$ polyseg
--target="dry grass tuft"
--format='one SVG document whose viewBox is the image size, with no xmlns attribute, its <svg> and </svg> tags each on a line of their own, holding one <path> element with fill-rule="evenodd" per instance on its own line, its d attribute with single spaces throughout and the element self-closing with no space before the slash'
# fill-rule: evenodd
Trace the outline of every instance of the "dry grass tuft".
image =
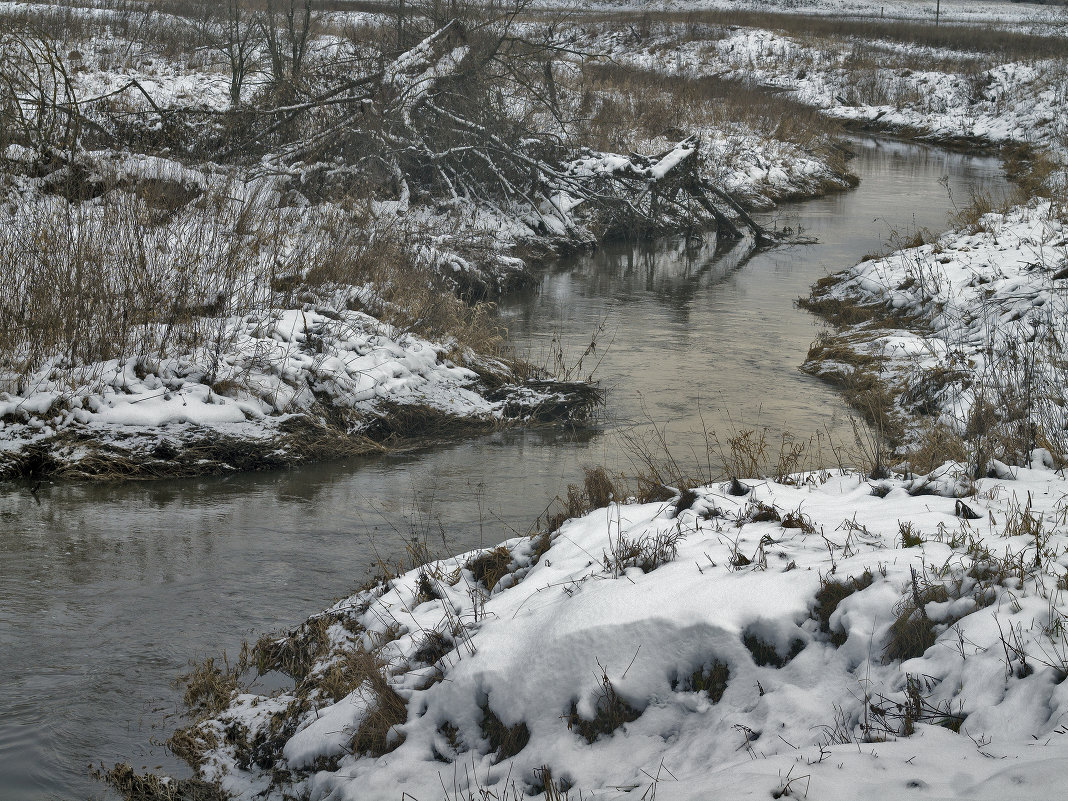
<svg viewBox="0 0 1068 801">
<path fill-rule="evenodd" d="M 321 695 L 335 702 L 342 700 L 373 676 L 379 673 L 380 668 L 373 655 L 361 649 L 342 652 L 339 657 L 320 673 L 309 677 L 304 684 L 313 686 Z"/>
<path fill-rule="evenodd" d="M 591 720 L 587 720 L 578 715 L 577 702 L 573 702 L 566 719 L 569 730 L 576 731 L 591 744 L 601 737 L 609 735 L 624 724 L 639 719 L 641 711 L 632 706 L 617 694 L 606 672 L 602 671 L 602 685 L 597 702 L 595 717 Z"/>
<path fill-rule="evenodd" d="M 964 463 L 968 461 L 968 445 L 962 436 L 944 423 L 936 423 L 922 428 L 917 437 L 916 444 L 908 451 L 908 462 L 913 472 L 922 475 L 927 474 L 948 461 Z"/>
<path fill-rule="evenodd" d="M 674 505 L 672 517 L 677 519 L 682 512 L 691 509 L 696 502 L 700 500 L 700 496 L 692 489 L 685 489 L 679 496 Z"/>
<path fill-rule="evenodd" d="M 483 584 L 490 592 L 504 576 L 510 574 L 513 559 L 509 550 L 503 546 L 498 546 L 473 557 L 463 566 L 471 572 L 475 581 Z"/>
<path fill-rule="evenodd" d="M 492 710 L 487 700 L 481 705 L 482 717 L 480 726 L 483 736 L 497 756 L 495 761 L 499 762 L 517 755 L 525 748 L 530 738 L 530 733 L 526 724 L 522 721 L 510 727 L 506 726 Z"/>
<path fill-rule="evenodd" d="M 415 603 L 417 605 L 428 602 L 441 599 L 441 595 L 432 579 L 425 568 L 420 570 L 416 585 L 417 594 Z"/>
<path fill-rule="evenodd" d="M 607 507 L 612 501 L 620 499 L 620 494 L 604 467 L 599 466 L 593 467 L 588 466 L 584 468 L 584 481 L 583 486 L 589 509 L 595 509 Z"/>
<path fill-rule="evenodd" d="M 552 536 L 550 531 L 544 531 L 533 536 L 533 548 L 531 556 L 531 564 L 535 566 L 552 546 Z"/>
<path fill-rule="evenodd" d="M 405 737 L 394 729 L 406 722 L 408 714 L 406 702 L 387 681 L 379 670 L 368 676 L 369 687 L 374 696 L 374 702 L 361 723 L 351 744 L 354 751 L 376 757 L 381 756 L 394 750 L 403 743 Z"/>
<path fill-rule="evenodd" d="M 138 775 L 129 764 L 117 764 L 112 768 L 90 768 L 90 775 L 106 783 L 119 793 L 125 801 L 226 801 L 231 797 L 218 784 L 206 782 L 199 779 L 164 779 L 152 774 Z"/>
<path fill-rule="evenodd" d="M 748 503 L 745 513 L 739 517 L 739 523 L 782 522 L 782 516 L 776 508 L 761 501 L 756 501 Z"/>
<path fill-rule="evenodd" d="M 922 533 L 913 525 L 912 521 L 899 522 L 899 532 L 902 548 L 920 547 L 926 540 Z"/>
<path fill-rule="evenodd" d="M 851 299 L 834 297 L 821 293 L 820 282 L 817 282 L 812 294 L 797 300 L 799 306 L 826 319 L 833 325 L 840 328 L 883 319 L 887 313 L 883 307 L 863 304 Z M 837 281 L 841 276 L 829 276 L 821 281 Z M 810 351 L 809 358 L 818 358 L 819 354 L 814 354 Z"/>
<path fill-rule="evenodd" d="M 217 748 L 219 744 L 214 732 L 209 729 L 201 729 L 195 726 L 178 728 L 165 743 L 169 751 L 196 770 L 203 764 L 206 758 L 206 753 Z"/>
<path fill-rule="evenodd" d="M 561 511 L 549 516 L 547 521 L 550 531 L 556 531 L 566 520 L 580 517 L 595 509 L 604 508 L 614 501 L 621 501 L 626 494 L 609 475 L 606 469 L 600 466 L 584 466 L 583 485 L 569 484 L 567 488 L 567 498 L 556 498 Z M 639 487 L 642 482 L 639 477 Z"/>
<path fill-rule="evenodd" d="M 629 539 L 621 534 L 615 541 L 610 543 L 610 550 L 603 553 L 603 563 L 606 570 L 618 576 L 631 567 L 637 567 L 644 573 L 652 572 L 656 568 L 673 560 L 677 554 L 678 544 L 683 535 L 680 527 L 664 532 L 658 532 L 655 536 L 646 535 L 637 539 Z"/>
<path fill-rule="evenodd" d="M 935 625 L 928 616 L 925 609 L 927 603 L 944 603 L 950 599 L 950 593 L 944 583 L 921 581 L 913 569 L 911 586 L 894 609 L 895 619 L 890 628 L 888 640 L 884 648 L 883 655 L 886 661 L 904 660 L 921 656 L 935 643 L 936 638 Z"/>
<path fill-rule="evenodd" d="M 454 644 L 450 638 L 441 632 L 432 630 L 425 633 L 419 645 L 413 654 L 412 658 L 414 662 L 421 663 L 432 666 L 453 650 Z"/>
<path fill-rule="evenodd" d="M 709 663 L 697 669 L 691 674 L 681 677 L 676 677 L 672 683 L 672 690 L 683 692 L 706 692 L 713 703 L 717 703 L 725 693 L 730 676 L 729 665 L 715 658 Z"/>
<path fill-rule="evenodd" d="M 311 670 L 315 663 L 325 652 L 329 644 L 328 629 L 334 621 L 328 616 L 319 616 L 306 621 L 280 638 L 272 635 L 263 635 L 248 653 L 243 655 L 242 663 L 255 667 L 260 676 L 272 670 L 280 672 L 298 681 L 303 680 Z"/>
<path fill-rule="evenodd" d="M 760 666 L 769 666 L 777 668 L 783 667 L 804 650 L 805 644 L 803 640 L 799 638 L 793 640 L 788 651 L 785 655 L 780 654 L 774 644 L 768 642 L 752 631 L 748 631 L 743 634 L 743 643 L 751 654 L 756 664 Z"/>
<path fill-rule="evenodd" d="M 813 611 L 814 616 L 819 623 L 821 631 L 829 635 L 832 643 L 837 646 L 844 644 L 848 636 L 847 632 L 837 631 L 831 631 L 830 619 L 842 601 L 854 593 L 873 585 L 874 577 L 870 570 L 866 570 L 858 577 L 850 577 L 841 581 L 823 577 L 820 588 L 816 594 L 816 604 Z"/>
<path fill-rule="evenodd" d="M 214 715 L 223 710 L 229 705 L 232 694 L 238 689 L 238 670 L 232 669 L 224 655 L 222 667 L 218 666 L 213 657 L 207 658 L 204 662 L 194 666 L 192 671 L 179 677 L 178 682 L 185 685 L 183 701 L 188 709 L 198 714 Z"/>
</svg>

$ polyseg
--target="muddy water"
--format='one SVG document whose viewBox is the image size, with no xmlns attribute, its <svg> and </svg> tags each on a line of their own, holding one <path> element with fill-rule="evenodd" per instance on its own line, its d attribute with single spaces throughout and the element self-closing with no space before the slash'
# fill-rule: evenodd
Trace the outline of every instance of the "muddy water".
<svg viewBox="0 0 1068 801">
<path fill-rule="evenodd" d="M 597 373 L 610 392 L 605 423 L 593 431 L 506 433 L 424 453 L 321 465 L 288 472 L 125 486 L 46 485 L 34 499 L 23 487 L 0 487 L 0 799 L 109 798 L 87 775 L 87 764 L 124 762 L 188 774 L 159 744 L 177 722 L 178 692 L 170 684 L 190 658 L 237 652 L 242 639 L 297 622 L 362 581 L 377 558 L 390 559 L 414 532 L 443 554 L 492 543 L 526 529 L 588 462 L 630 469 L 620 433 L 661 431 L 679 460 L 687 459 L 689 443 L 749 427 L 848 438 L 848 410 L 830 389 L 796 371 L 817 329 L 813 318 L 792 305 L 813 281 L 880 247 L 892 230 L 942 229 L 955 203 L 965 204 L 972 188 L 1005 189 L 995 161 L 891 143 L 858 142 L 854 169 L 863 180 L 856 191 L 781 208 L 764 223 L 802 229 L 820 244 L 767 251 L 745 260 L 738 249 L 719 256 L 672 240 L 641 248 L 617 247 L 555 266 L 535 292 L 509 299 L 500 312 L 514 340 L 537 360 L 550 361 L 559 350 L 572 365 L 600 327 L 594 352 L 583 361 L 583 372 L 598 361 Z"/>
</svg>

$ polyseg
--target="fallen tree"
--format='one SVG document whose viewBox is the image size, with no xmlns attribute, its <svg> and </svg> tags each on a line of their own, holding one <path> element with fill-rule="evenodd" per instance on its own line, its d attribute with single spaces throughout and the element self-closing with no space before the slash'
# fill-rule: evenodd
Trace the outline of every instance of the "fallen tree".
<svg viewBox="0 0 1068 801">
<path fill-rule="evenodd" d="M 578 148 L 567 101 L 555 75 L 557 62 L 580 62 L 589 57 L 552 26 L 537 27 L 516 22 L 523 2 L 495 15 L 454 16 L 395 57 L 369 70 L 374 58 L 324 58 L 285 79 L 273 77 L 258 100 L 219 110 L 196 105 L 164 107 L 136 79 L 98 97 L 79 98 L 72 87 L 57 46 L 26 30 L 9 33 L 4 48 L 11 61 L 3 104 L 7 141 L 33 150 L 41 172 L 75 169 L 84 148 L 181 152 L 239 170 L 247 178 L 268 176 L 301 193 L 312 203 L 358 197 L 396 203 L 403 214 L 411 203 L 482 207 L 501 217 L 520 218 L 537 235 L 584 241 L 599 237 L 714 228 L 721 236 L 738 238 L 741 224 L 762 238 L 764 231 L 721 189 L 700 178 L 700 141 L 693 136 L 654 156 L 591 152 Z"/>
</svg>

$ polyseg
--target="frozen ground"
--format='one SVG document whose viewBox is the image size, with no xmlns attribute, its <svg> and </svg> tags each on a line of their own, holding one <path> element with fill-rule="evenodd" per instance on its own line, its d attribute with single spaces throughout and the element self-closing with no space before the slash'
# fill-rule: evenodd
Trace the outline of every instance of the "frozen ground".
<svg viewBox="0 0 1068 801">
<path fill-rule="evenodd" d="M 711 484 L 660 503 L 612 503 L 541 537 L 510 540 L 498 548 L 433 562 L 340 602 L 278 642 L 260 641 L 267 668 L 281 664 L 279 654 L 313 653 L 297 688 L 269 696 L 238 690 L 193 729 L 201 774 L 241 798 L 282 798 L 288 790 L 314 799 L 485 798 L 555 789 L 589 798 L 854 798 L 869 794 L 895 798 L 1046 799 L 1059 795 L 1068 758 L 1068 646 L 1065 610 L 1068 481 L 1045 466 L 1049 455 L 1035 450 L 1031 469 L 992 464 L 992 476 L 972 483 L 953 462 L 922 478 L 877 480 L 849 470 L 745 481 L 746 495 L 733 495 L 730 484 Z"/>
</svg>

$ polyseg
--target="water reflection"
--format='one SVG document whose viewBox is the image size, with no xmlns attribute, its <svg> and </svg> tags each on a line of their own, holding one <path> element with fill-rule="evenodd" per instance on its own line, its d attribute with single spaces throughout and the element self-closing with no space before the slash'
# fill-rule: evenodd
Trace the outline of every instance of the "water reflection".
<svg viewBox="0 0 1068 801">
<path fill-rule="evenodd" d="M 901 145 L 859 142 L 855 170 L 864 178 L 859 190 L 783 208 L 762 220 L 768 227 L 788 225 L 819 237 L 820 244 L 761 252 L 747 260 L 744 245 L 714 256 L 715 243 L 669 239 L 637 247 L 615 247 L 555 265 L 535 291 L 508 299 L 500 311 L 515 340 L 537 360 L 549 357 L 556 341 L 577 356 L 600 325 L 598 374 L 611 391 L 605 425 L 590 431 L 507 432 L 426 452 L 351 460 L 274 473 L 127 485 L 43 487 L 37 503 L 23 488 L 5 487 L 0 499 L 0 742 L 0 787 L 5 800 L 107 796 L 85 773 L 87 763 L 125 761 L 185 772 L 153 739 L 166 737 L 179 699 L 170 683 L 190 657 L 236 652 L 243 638 L 296 622 L 363 580 L 375 561 L 394 559 L 414 532 L 442 549 L 463 549 L 523 532 L 589 462 L 630 471 L 620 431 L 659 428 L 684 456 L 688 431 L 726 433 L 749 424 L 800 433 L 848 430 L 848 411 L 830 389 L 796 371 L 816 330 L 813 318 L 792 305 L 813 281 L 880 247 L 891 227 L 944 228 L 947 211 L 977 188 L 1003 188 L 995 162 Z"/>
</svg>

